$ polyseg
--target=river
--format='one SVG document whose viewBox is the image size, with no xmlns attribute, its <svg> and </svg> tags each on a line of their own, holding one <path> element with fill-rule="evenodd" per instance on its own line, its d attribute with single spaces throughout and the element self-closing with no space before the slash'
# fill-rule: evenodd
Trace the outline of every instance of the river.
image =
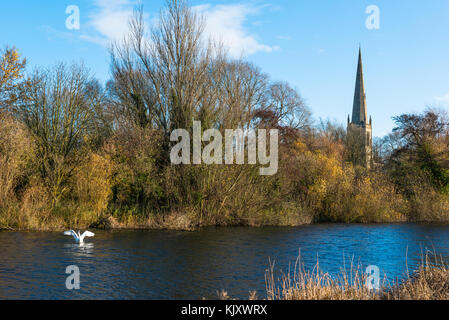
<svg viewBox="0 0 449 320">
<path fill-rule="evenodd" d="M 265 298 L 265 287 L 264 274 L 269 265 L 269 260 L 274 261 L 276 270 L 288 270 L 289 264 L 293 265 L 300 251 L 306 268 L 312 268 L 318 259 L 322 270 L 335 274 L 339 272 L 345 263 L 348 269 L 352 258 L 355 264 L 375 265 L 391 280 L 401 279 L 405 274 L 406 266 L 411 270 L 417 266 L 426 250 L 434 251 L 449 262 L 449 225 L 425 224 L 357 225 L 321 224 L 294 228 L 208 228 L 195 232 L 157 231 L 99 231 L 82 246 L 75 244 L 73 238 L 58 233 L 22 232 L 0 232 L 0 299 L 190 299 L 215 298 L 218 290 L 225 289 L 232 298 L 248 298 L 250 291 L 257 290 L 259 298 Z M 68 290 L 65 284 L 67 276 L 66 267 L 74 264 L 80 269 L 80 290 Z"/>
</svg>

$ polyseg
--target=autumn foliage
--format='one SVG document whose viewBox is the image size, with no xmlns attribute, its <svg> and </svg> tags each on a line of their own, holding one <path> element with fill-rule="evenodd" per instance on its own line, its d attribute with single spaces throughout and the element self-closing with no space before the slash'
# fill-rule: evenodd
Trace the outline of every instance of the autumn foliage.
<svg viewBox="0 0 449 320">
<path fill-rule="evenodd" d="M 339 124 L 323 121 L 317 124 L 300 94 L 287 83 L 272 80 L 257 67 L 247 61 L 230 59 L 220 46 L 202 42 L 201 19 L 182 1 L 173 1 L 162 14 L 159 27 L 146 37 L 142 11 L 136 10 L 128 37 L 111 50 L 112 79 L 103 87 L 82 64 L 68 65 L 61 63 L 49 68 L 40 68 L 24 76 L 25 62 L 15 49 L 5 48 L 0 59 L 0 228 L 21 229 L 59 229 L 69 227 L 130 227 L 192 229 L 210 225 L 277 225 L 292 226 L 315 222 L 361 223 L 403 221 L 449 221 L 449 140 L 447 116 L 442 112 L 428 110 L 424 114 L 402 115 L 396 118 L 397 129 L 374 145 L 376 164 L 371 171 L 350 162 L 354 157 L 345 129 Z M 192 119 L 201 121 L 204 127 L 219 129 L 278 129 L 280 134 L 279 149 L 279 172 L 272 176 L 259 176 L 260 165 L 170 165 L 170 131 L 180 128 L 192 131 Z"/>
</svg>

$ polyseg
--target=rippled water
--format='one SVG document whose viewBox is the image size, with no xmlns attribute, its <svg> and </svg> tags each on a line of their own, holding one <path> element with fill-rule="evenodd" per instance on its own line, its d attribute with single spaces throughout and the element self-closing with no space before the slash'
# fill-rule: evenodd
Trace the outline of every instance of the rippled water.
<svg viewBox="0 0 449 320">
<path fill-rule="evenodd" d="M 449 262 L 449 225 L 423 225 L 407 224 L 385 225 L 329 225 L 308 226 L 296 228 L 209 228 L 194 233 L 163 231 L 123 231 L 107 232 L 97 231 L 96 236 L 83 246 L 75 245 L 73 239 L 58 233 L 30 233 L 0 232 L 0 299 L 196 299 L 216 297 L 216 290 L 226 289 L 231 297 L 248 298 L 248 291 L 257 290 L 263 299 L 265 292 L 264 274 L 269 264 L 269 259 L 276 261 L 276 267 L 287 271 L 289 263 L 294 263 L 300 249 L 306 267 L 313 267 L 319 257 L 321 269 L 336 274 L 343 265 L 343 260 L 348 267 L 351 259 L 364 265 L 377 265 L 391 280 L 403 276 L 406 269 L 406 253 L 410 270 L 421 261 L 421 253 L 427 249 L 440 254 Z M 70 265 L 77 265 L 81 272 L 81 290 L 71 292 L 65 288 L 66 267 Z"/>
</svg>

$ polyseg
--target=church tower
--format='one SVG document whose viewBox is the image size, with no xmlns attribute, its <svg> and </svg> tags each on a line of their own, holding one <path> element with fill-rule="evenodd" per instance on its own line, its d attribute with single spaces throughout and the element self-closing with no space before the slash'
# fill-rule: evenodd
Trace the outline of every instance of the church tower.
<svg viewBox="0 0 449 320">
<path fill-rule="evenodd" d="M 359 54 L 355 90 L 352 117 L 352 121 L 348 118 L 348 136 L 352 137 L 351 143 L 354 151 L 354 162 L 357 164 L 362 165 L 369 169 L 373 167 L 372 140 L 372 122 L 371 117 L 368 119 L 364 81 L 362 58 L 361 48 L 359 48 Z"/>
</svg>

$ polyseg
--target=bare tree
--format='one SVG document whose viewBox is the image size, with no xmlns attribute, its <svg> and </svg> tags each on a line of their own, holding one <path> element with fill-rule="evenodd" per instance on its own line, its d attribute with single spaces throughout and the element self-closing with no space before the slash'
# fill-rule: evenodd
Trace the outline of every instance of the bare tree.
<svg viewBox="0 0 449 320">
<path fill-rule="evenodd" d="M 279 123 L 283 126 L 295 129 L 305 129 L 311 125 L 311 112 L 298 92 L 292 88 L 287 82 L 276 82 L 271 85 L 268 90 L 268 108 L 273 111 L 277 118 Z"/>
<path fill-rule="evenodd" d="M 111 51 L 112 57 L 112 69 L 115 82 L 114 88 L 126 111 L 139 125 L 144 126 L 148 125 L 163 131 L 168 138 L 172 129 L 179 128 L 190 128 L 192 124 L 192 119 L 196 114 L 200 107 L 203 97 L 209 86 L 209 70 L 211 59 L 211 47 L 203 44 L 203 20 L 182 0 L 175 0 L 167 2 L 167 9 L 160 14 L 159 24 L 148 32 L 144 20 L 143 7 L 137 8 L 130 23 L 130 33 L 122 43 L 114 45 Z"/>
<path fill-rule="evenodd" d="M 98 121 L 102 103 L 101 90 L 91 78 L 89 73 L 83 65 L 77 65 L 67 66 L 59 63 L 55 68 L 44 70 L 36 70 L 28 80 L 29 84 L 21 89 L 20 99 L 17 103 L 16 115 L 28 128 L 35 139 L 37 146 L 37 154 L 39 161 L 39 170 L 51 193 L 55 204 L 67 190 L 66 184 L 77 162 L 82 155 L 85 147 L 94 137 L 99 125 Z"/>
<path fill-rule="evenodd" d="M 221 67 L 216 67 L 219 72 L 219 76 L 215 79 L 215 85 L 218 89 L 219 93 L 217 102 L 220 110 L 220 118 L 219 122 L 222 127 L 227 128 L 233 128 L 237 126 L 244 128 L 250 127 L 256 110 L 261 108 L 265 102 L 265 95 L 268 85 L 268 79 L 267 75 L 263 74 L 258 67 L 246 62 L 237 60 L 228 61 Z"/>
<path fill-rule="evenodd" d="M 382 138 L 373 140 L 373 151 L 376 162 L 382 163 L 387 159 L 397 150 L 401 149 L 404 145 L 405 141 L 401 136 L 400 132 L 397 131 L 390 133 Z"/>
</svg>

